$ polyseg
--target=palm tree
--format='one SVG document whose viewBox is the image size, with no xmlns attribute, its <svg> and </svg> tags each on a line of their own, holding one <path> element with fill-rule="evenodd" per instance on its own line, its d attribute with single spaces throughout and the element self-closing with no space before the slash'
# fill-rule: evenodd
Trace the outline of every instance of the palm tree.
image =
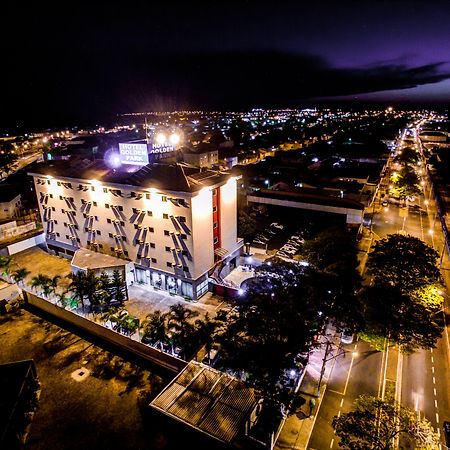
<svg viewBox="0 0 450 450">
<path fill-rule="evenodd" d="M 100 302 L 98 295 L 98 291 L 100 286 L 99 277 L 96 276 L 94 270 L 88 269 L 84 277 L 84 281 L 85 293 L 89 301 L 91 309 L 94 306 L 99 304 Z"/>
<path fill-rule="evenodd" d="M 56 290 L 58 286 L 58 282 L 61 278 L 61 276 L 57 275 L 55 276 L 49 279 L 49 280 L 48 284 L 52 292 L 54 292 L 56 295 Z"/>
<path fill-rule="evenodd" d="M 11 266 L 13 262 L 13 258 L 9 256 L 0 256 L 0 269 L 2 269 L 2 275 L 8 277 L 9 277 L 10 273 Z"/>
<path fill-rule="evenodd" d="M 20 268 L 18 269 L 12 273 L 12 276 L 14 280 L 17 284 L 21 284 L 23 281 L 31 272 L 29 271 L 25 268 Z"/>
<path fill-rule="evenodd" d="M 167 314 L 163 314 L 160 310 L 157 310 L 152 313 L 147 315 L 141 326 L 143 337 L 148 338 L 152 342 L 159 342 L 160 350 L 163 351 L 163 344 L 167 338 Z"/>
<path fill-rule="evenodd" d="M 66 296 L 66 294 L 69 292 L 67 291 L 63 291 L 62 293 L 56 294 L 57 301 L 55 302 L 58 304 L 63 308 L 66 308 L 70 303 L 71 298 Z"/>
<path fill-rule="evenodd" d="M 126 298 L 126 285 L 121 274 L 118 270 L 114 270 L 112 279 L 110 281 L 110 287 L 112 291 L 112 295 L 115 301 L 119 303 L 123 303 Z"/>
<path fill-rule="evenodd" d="M 211 359 L 210 355 L 213 348 L 215 335 L 218 325 L 216 321 L 210 319 L 208 312 L 205 316 L 204 320 L 199 319 L 195 321 L 196 334 L 199 341 L 203 343 L 208 356 L 209 363 L 211 363 Z"/>
<path fill-rule="evenodd" d="M 43 274 L 39 274 L 31 279 L 31 287 L 36 289 L 37 290 L 40 286 L 44 291 L 44 287 L 49 285 L 49 281 L 52 280 L 47 276 Z"/>
<path fill-rule="evenodd" d="M 72 281 L 69 286 L 69 290 L 72 291 L 76 299 L 81 303 L 83 310 L 85 306 L 84 301 L 86 294 L 85 272 L 80 271 L 78 272 L 69 274 L 68 278 Z"/>
<path fill-rule="evenodd" d="M 192 338 L 194 328 L 190 321 L 198 315 L 198 312 L 190 310 L 180 303 L 171 306 L 167 314 L 168 320 L 167 327 L 172 336 L 172 346 L 179 345 L 183 350 L 184 357 L 188 347 L 191 347 L 189 342 Z"/>
</svg>

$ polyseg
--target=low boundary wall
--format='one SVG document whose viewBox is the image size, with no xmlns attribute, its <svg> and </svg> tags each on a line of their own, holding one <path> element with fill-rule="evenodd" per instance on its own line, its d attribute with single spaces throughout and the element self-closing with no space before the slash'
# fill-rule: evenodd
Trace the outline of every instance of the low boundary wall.
<svg viewBox="0 0 450 450">
<path fill-rule="evenodd" d="M 62 308 L 48 301 L 29 292 L 23 291 L 24 300 L 29 304 L 39 309 L 79 328 L 93 336 L 97 337 L 104 341 L 113 344 L 133 353 L 138 356 L 165 369 L 178 373 L 188 365 L 184 360 L 177 358 L 141 343 L 107 328 L 103 326 Z"/>
</svg>

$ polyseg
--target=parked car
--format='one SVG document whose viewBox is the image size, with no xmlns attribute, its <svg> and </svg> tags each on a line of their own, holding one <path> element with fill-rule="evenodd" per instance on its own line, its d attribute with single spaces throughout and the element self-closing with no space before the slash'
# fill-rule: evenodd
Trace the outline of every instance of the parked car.
<svg viewBox="0 0 450 450">
<path fill-rule="evenodd" d="M 346 344 L 350 344 L 352 343 L 354 339 L 354 334 L 351 332 L 352 331 L 347 329 L 343 331 L 341 335 L 341 343 Z"/>
</svg>

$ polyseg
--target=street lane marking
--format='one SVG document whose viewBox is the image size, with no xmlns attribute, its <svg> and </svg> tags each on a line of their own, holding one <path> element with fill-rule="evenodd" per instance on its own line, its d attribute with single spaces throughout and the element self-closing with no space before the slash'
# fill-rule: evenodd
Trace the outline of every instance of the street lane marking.
<svg viewBox="0 0 450 450">
<path fill-rule="evenodd" d="M 337 417 L 338 415 L 338 419 L 341 415 L 341 411 L 339 409 L 338 413 Z"/>
<path fill-rule="evenodd" d="M 354 360 L 354 355 L 352 355 L 349 368 L 347 377 L 344 389 L 343 395 L 345 396 L 346 394 L 347 389 L 350 377 L 353 364 Z"/>
<path fill-rule="evenodd" d="M 344 398 L 341 399 L 340 407 L 342 408 L 344 402 Z"/>
<path fill-rule="evenodd" d="M 433 379 L 433 384 L 436 384 L 436 381 L 434 375 L 432 379 Z"/>
<path fill-rule="evenodd" d="M 432 366 L 432 371 L 433 375 L 435 371 L 434 369 L 434 366 Z"/>
<path fill-rule="evenodd" d="M 330 448 L 332 448 L 334 443 L 334 437 L 331 441 L 330 446 Z"/>
<path fill-rule="evenodd" d="M 438 407 L 437 401 L 435 398 L 434 402 L 436 410 Z"/>
<path fill-rule="evenodd" d="M 434 390 L 434 396 L 437 396 L 437 392 L 435 387 L 433 390 Z"/>
<path fill-rule="evenodd" d="M 431 356 L 431 361 L 434 365 L 434 358 L 435 357 Z"/>
<path fill-rule="evenodd" d="M 436 413 L 436 421 L 439 425 L 439 415 L 440 414 Z"/>
</svg>

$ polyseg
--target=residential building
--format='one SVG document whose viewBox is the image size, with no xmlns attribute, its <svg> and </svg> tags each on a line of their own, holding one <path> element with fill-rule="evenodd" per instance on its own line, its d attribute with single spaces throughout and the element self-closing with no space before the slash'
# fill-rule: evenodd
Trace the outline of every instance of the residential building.
<svg viewBox="0 0 450 450">
<path fill-rule="evenodd" d="M 243 243 L 237 236 L 236 178 L 227 173 L 196 168 L 182 164 L 168 164 L 156 163 L 137 167 L 123 166 L 117 169 L 111 169 L 102 161 L 82 161 L 77 164 L 64 161 L 52 161 L 37 166 L 32 173 L 49 251 L 71 258 L 79 248 L 85 248 L 129 260 L 134 263 L 134 282 L 189 298 L 196 299 L 208 291 L 208 272 L 219 261 L 228 257 L 230 261 L 239 254 Z"/>
<path fill-rule="evenodd" d="M 0 190 L 0 220 L 5 220 L 13 218 L 18 216 L 20 212 L 21 204 L 21 195 L 13 186 L 5 185 Z"/>
</svg>

